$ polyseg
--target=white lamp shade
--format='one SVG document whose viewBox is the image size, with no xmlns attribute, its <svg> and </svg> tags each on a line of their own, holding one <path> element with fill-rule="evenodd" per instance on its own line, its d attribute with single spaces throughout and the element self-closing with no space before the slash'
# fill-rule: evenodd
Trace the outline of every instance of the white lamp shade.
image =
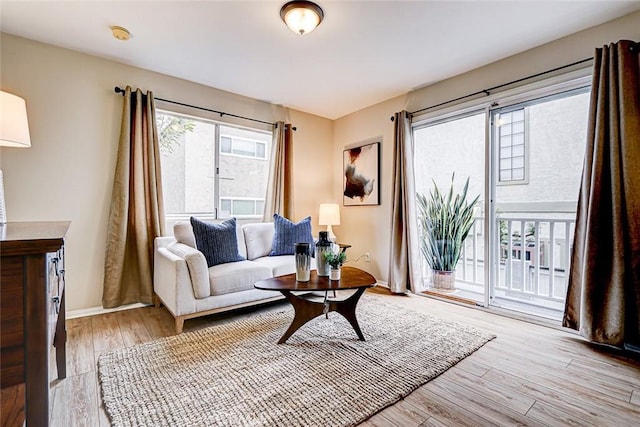
<svg viewBox="0 0 640 427">
<path fill-rule="evenodd" d="M 31 147 L 30 137 L 27 118 L 26 105 L 24 99 L 12 94 L 0 91 L 0 146 L 15 147 Z"/>
<path fill-rule="evenodd" d="M 291 1 L 283 6 L 281 10 L 281 17 L 288 27 L 294 32 L 298 34 L 303 35 L 310 33 L 319 25 L 323 18 L 324 14 L 321 8 L 315 3 L 308 1 Z"/>
<path fill-rule="evenodd" d="M 326 204 L 320 204 L 319 213 L 319 225 L 340 225 L 340 218 L 339 205 L 332 203 L 328 203 Z"/>
</svg>

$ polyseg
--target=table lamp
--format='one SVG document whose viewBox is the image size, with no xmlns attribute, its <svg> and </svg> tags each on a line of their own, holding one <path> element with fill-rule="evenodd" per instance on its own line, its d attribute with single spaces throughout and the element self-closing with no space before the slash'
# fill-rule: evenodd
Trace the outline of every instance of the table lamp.
<svg viewBox="0 0 640 427">
<path fill-rule="evenodd" d="M 326 225 L 330 241 L 331 239 L 335 244 L 336 240 L 336 237 L 332 229 L 332 225 L 340 225 L 340 218 L 339 205 L 334 203 L 324 203 L 320 204 L 319 211 L 319 225 Z"/>
<path fill-rule="evenodd" d="M 0 90 L 0 146 L 20 148 L 27 148 L 31 146 L 27 117 L 26 106 L 24 99 L 12 94 Z M 0 169 L 0 227 L 7 223 L 2 169 Z"/>
</svg>

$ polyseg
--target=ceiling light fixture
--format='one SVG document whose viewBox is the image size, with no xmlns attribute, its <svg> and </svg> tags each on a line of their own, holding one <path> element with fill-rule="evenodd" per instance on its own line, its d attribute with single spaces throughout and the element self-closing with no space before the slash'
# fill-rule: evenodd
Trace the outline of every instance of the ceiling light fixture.
<svg viewBox="0 0 640 427">
<path fill-rule="evenodd" d="M 297 34 L 304 35 L 313 31 L 322 21 L 324 17 L 324 12 L 320 6 L 310 1 L 290 1 L 282 6 L 280 13 L 281 18 L 290 29 Z"/>
<path fill-rule="evenodd" d="M 112 26 L 111 28 L 113 36 L 117 39 L 122 41 L 126 41 L 130 39 L 130 33 L 126 28 L 118 26 Z"/>
</svg>

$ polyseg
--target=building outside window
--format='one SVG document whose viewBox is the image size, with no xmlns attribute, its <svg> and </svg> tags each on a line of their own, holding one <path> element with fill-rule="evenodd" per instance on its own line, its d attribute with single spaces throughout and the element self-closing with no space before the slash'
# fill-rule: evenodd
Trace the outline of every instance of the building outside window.
<svg viewBox="0 0 640 427">
<path fill-rule="evenodd" d="M 192 215 L 205 220 L 220 219 L 231 216 L 247 220 L 261 219 L 268 176 L 269 155 L 272 135 L 268 132 L 220 124 L 210 120 L 163 111 L 158 111 L 156 115 L 160 147 L 164 202 L 167 226 L 171 227 L 176 221 L 188 221 Z"/>
<path fill-rule="evenodd" d="M 526 114 L 525 107 L 514 111 L 499 114 L 498 120 L 499 148 L 499 183 L 527 183 L 526 136 Z"/>
<path fill-rule="evenodd" d="M 264 199 L 254 199 L 232 198 L 221 198 L 220 204 L 221 210 L 228 213 L 228 215 L 236 217 L 250 217 L 257 216 L 261 217 L 264 209 Z"/>
<path fill-rule="evenodd" d="M 266 159 L 266 144 L 265 142 L 246 139 L 238 137 L 234 137 L 226 135 L 222 135 L 220 139 L 220 153 L 223 154 L 235 155 L 262 159 Z"/>
</svg>

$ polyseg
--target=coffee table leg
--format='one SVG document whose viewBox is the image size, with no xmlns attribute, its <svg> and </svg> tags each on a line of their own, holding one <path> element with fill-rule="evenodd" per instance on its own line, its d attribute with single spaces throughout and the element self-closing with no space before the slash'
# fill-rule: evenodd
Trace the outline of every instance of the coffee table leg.
<svg viewBox="0 0 640 427">
<path fill-rule="evenodd" d="M 342 315 L 351 325 L 356 333 L 358 337 L 361 341 L 365 341 L 364 337 L 357 321 L 356 314 L 356 308 L 358 301 L 362 295 L 365 291 L 365 288 L 359 288 L 352 296 L 343 301 L 338 302 L 334 302 L 335 306 L 335 311 Z"/>
<path fill-rule="evenodd" d="M 309 321 L 322 314 L 324 310 L 324 304 L 314 303 L 298 297 L 294 295 L 289 291 L 281 290 L 281 292 L 292 305 L 294 309 L 294 318 L 290 326 L 278 342 L 278 344 L 282 344 L 295 332 L 302 326 Z"/>
<path fill-rule="evenodd" d="M 289 291 L 285 290 L 280 291 L 294 308 L 294 318 L 290 326 L 277 343 L 282 344 L 294 333 L 302 326 L 312 319 L 325 313 L 325 303 L 312 302 L 296 296 Z M 351 325 L 361 341 L 365 340 L 356 318 L 356 307 L 359 300 L 367 288 L 359 288 L 353 295 L 346 299 L 341 301 L 330 301 L 328 311 L 335 311 L 342 315 Z"/>
</svg>

